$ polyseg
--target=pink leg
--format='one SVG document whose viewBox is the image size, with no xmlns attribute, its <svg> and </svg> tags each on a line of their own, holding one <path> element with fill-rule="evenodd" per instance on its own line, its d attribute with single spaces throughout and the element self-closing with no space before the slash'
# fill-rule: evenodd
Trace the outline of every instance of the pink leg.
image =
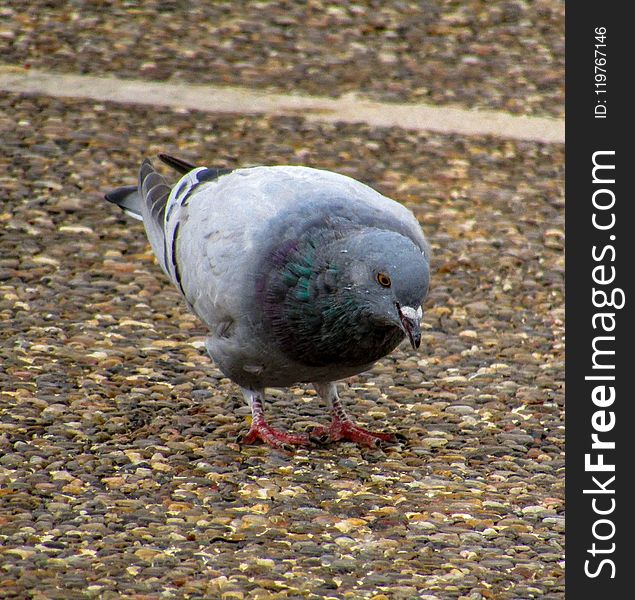
<svg viewBox="0 0 635 600">
<path fill-rule="evenodd" d="M 262 392 L 245 389 L 242 390 L 245 397 L 250 405 L 252 413 L 252 423 L 248 432 L 238 441 L 246 445 L 255 444 L 261 442 L 273 448 L 290 452 L 294 450 L 296 446 L 311 446 L 308 436 L 287 433 L 276 429 L 271 426 L 266 422 L 263 409 Z"/>
<path fill-rule="evenodd" d="M 318 427 L 313 429 L 310 437 L 326 441 L 337 441 L 342 440 L 354 442 L 364 446 L 374 447 L 382 445 L 382 442 L 393 443 L 399 441 L 399 435 L 388 433 L 370 431 L 355 425 L 346 412 L 337 392 L 335 384 L 313 384 L 316 391 L 331 404 L 332 420 L 330 427 Z"/>
</svg>

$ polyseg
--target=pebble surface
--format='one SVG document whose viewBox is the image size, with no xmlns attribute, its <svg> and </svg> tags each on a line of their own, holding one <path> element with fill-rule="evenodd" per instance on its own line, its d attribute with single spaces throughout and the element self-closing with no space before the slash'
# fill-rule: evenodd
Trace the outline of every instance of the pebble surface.
<svg viewBox="0 0 635 600">
<path fill-rule="evenodd" d="M 241 599 L 503 600 L 564 599 L 564 147 L 560 145 L 304 121 L 301 117 L 240 116 L 0 93 L 0 539 L 0 599 Z M 240 447 L 234 440 L 249 427 L 249 414 L 238 389 L 215 368 L 203 349 L 204 330 L 160 272 L 140 225 L 103 200 L 103 192 L 133 181 L 141 159 L 167 151 L 199 164 L 231 167 L 255 164 L 302 164 L 346 173 L 407 204 L 419 219 L 433 247 L 431 293 L 426 305 L 420 353 L 404 345 L 367 372 L 340 384 L 341 396 L 355 419 L 367 427 L 400 431 L 407 442 L 384 450 L 368 450 L 346 443 L 285 455 L 260 446 Z M 23 3 L 9 0 L 0 6 L 0 43 L 3 63 L 73 72 L 231 84 L 334 96 L 351 91 L 383 100 L 427 101 L 562 117 L 563 5 L 546 1 L 472 2 L 230 3 L 130 2 Z M 271 392 L 266 406 L 271 423 L 295 431 L 327 422 L 327 411 L 312 390 L 300 386 Z"/>
<path fill-rule="evenodd" d="M 564 3 L 547 0 L 516 0 L 489 2 L 466 0 L 459 2 L 382 1 L 338 2 L 311 0 L 304 2 L 234 0 L 221 2 L 152 0 L 141 2 L 29 2 L 6 0 L 0 9 L 0 44 L 3 63 L 91 74 L 113 74 L 125 77 L 235 85 L 329 96 L 353 93 L 383 101 L 413 101 L 502 110 L 517 114 L 563 117 L 564 113 Z"/>
<path fill-rule="evenodd" d="M 307 124 L 303 119 L 201 115 L 194 113 L 1 94 L 0 129 L 3 141 L 0 270 L 0 598 L 66 598 L 449 598 L 465 600 L 564 597 L 563 262 L 562 146 L 424 134 L 360 126 Z M 239 447 L 233 440 L 248 426 L 248 411 L 237 388 L 217 371 L 202 349 L 204 331 L 163 277 L 147 245 L 142 227 L 102 200 L 103 191 L 132 180 L 141 157 L 176 150 L 187 159 L 217 165 L 301 163 L 345 172 L 406 203 L 417 214 L 433 246 L 432 288 L 424 319 L 422 351 L 415 354 L 405 345 L 370 371 L 341 384 L 343 398 L 358 421 L 371 427 L 397 429 L 408 438 L 405 444 L 385 451 L 368 451 L 346 443 L 285 456 L 263 447 Z M 274 390 L 267 408 L 272 423 L 296 430 L 327 421 L 327 412 L 310 389 Z"/>
</svg>

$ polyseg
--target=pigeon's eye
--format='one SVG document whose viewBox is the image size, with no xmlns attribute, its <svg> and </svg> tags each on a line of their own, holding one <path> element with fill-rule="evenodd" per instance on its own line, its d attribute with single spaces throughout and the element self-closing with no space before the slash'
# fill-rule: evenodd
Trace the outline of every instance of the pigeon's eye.
<svg viewBox="0 0 635 600">
<path fill-rule="evenodd" d="M 377 280 L 380 285 L 384 287 L 390 287 L 391 285 L 391 280 L 389 276 L 384 273 L 378 273 L 376 277 Z"/>
</svg>

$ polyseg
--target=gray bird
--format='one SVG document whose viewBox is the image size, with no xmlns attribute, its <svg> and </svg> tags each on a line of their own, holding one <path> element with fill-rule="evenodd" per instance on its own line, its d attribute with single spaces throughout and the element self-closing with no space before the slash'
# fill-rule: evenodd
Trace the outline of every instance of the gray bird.
<svg viewBox="0 0 635 600">
<path fill-rule="evenodd" d="M 407 208 L 350 177 L 323 170 L 298 166 L 249 167 L 234 170 L 198 167 L 162 153 L 159 158 L 184 176 L 171 187 L 146 158 L 140 167 L 138 185 L 118 188 L 105 197 L 142 222 L 160 266 L 182 294 L 189 308 L 210 328 L 205 348 L 222 373 L 240 386 L 253 414 L 251 426 L 241 443 L 263 442 L 274 448 L 288 450 L 317 441 L 349 440 L 369 447 L 396 440 L 393 434 L 368 431 L 354 424 L 340 401 L 334 381 L 365 371 L 407 337 L 413 348 L 420 347 L 420 321 L 429 283 L 429 248 L 417 220 Z M 331 426 L 315 428 L 310 435 L 291 434 L 271 427 L 264 418 L 263 403 L 265 388 L 289 386 L 296 383 L 312 383 L 319 395 L 329 402 L 332 414 Z"/>
</svg>

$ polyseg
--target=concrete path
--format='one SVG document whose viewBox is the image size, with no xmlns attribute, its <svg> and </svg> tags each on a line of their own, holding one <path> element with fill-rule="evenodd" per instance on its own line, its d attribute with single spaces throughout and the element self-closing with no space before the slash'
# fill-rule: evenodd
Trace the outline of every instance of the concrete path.
<svg viewBox="0 0 635 600">
<path fill-rule="evenodd" d="M 405 104 L 372 102 L 351 94 L 337 98 L 272 93 L 244 88 L 169 83 L 47 72 L 0 65 L 0 91 L 4 91 L 62 97 L 84 98 L 94 100 L 147 105 L 180 107 L 214 113 L 270 114 L 281 115 L 297 114 L 313 121 L 357 123 L 361 122 L 380 127 L 401 127 L 406 129 L 466 135 L 489 135 L 506 138 L 551 143 L 564 143 L 564 120 L 560 119 L 517 116 L 502 112 L 429 106 L 424 104 Z"/>
</svg>

